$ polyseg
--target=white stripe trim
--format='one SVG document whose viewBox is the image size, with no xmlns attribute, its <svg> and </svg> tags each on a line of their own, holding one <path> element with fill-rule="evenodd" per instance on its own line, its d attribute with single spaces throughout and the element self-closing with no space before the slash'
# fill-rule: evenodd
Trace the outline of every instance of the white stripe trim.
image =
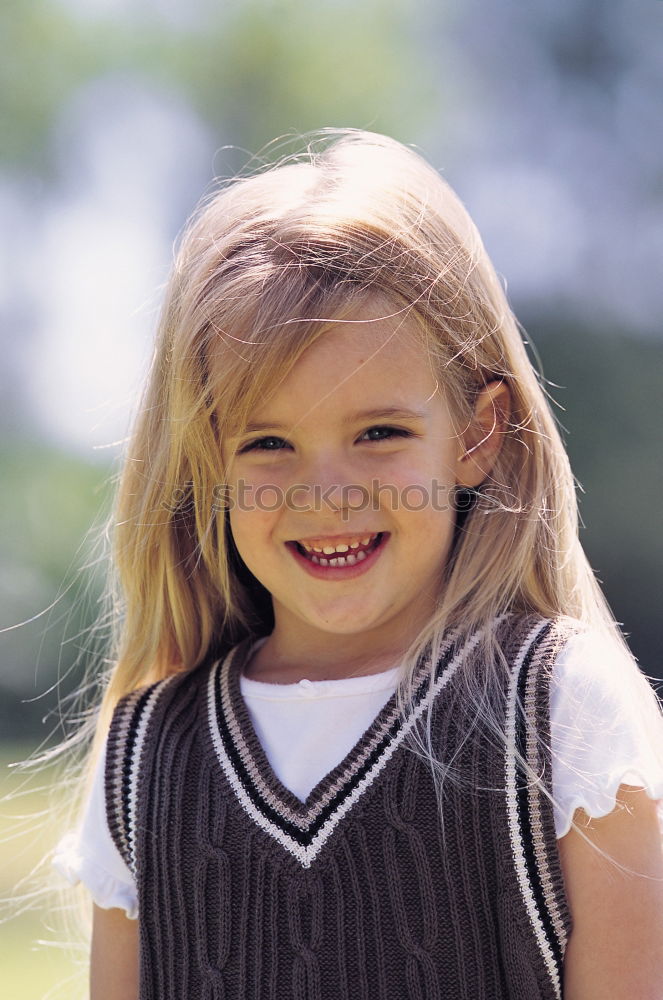
<svg viewBox="0 0 663 1000">
<path fill-rule="evenodd" d="M 365 790 L 378 776 L 424 711 L 429 699 L 425 697 L 404 723 L 395 737 L 349 795 L 332 813 L 315 836 L 310 845 L 301 845 L 263 815 L 256 807 L 249 796 L 225 751 L 216 716 L 214 696 L 215 678 L 219 665 L 210 671 L 208 683 L 208 713 L 214 747 L 225 774 L 244 810 L 257 825 L 277 841 L 299 861 L 303 868 L 309 868 L 343 817 L 359 799 Z M 431 697 L 435 697 L 451 679 L 464 659 L 479 643 L 482 633 L 476 632 L 454 657 L 434 684 Z"/>
<path fill-rule="evenodd" d="M 542 802 L 542 793 L 539 787 L 533 790 L 531 798 L 530 825 L 533 835 L 533 844 L 537 864 L 541 877 L 543 893 L 554 929 L 563 952 L 566 945 L 566 933 L 555 897 L 545 841 L 541 808 Z M 533 720 L 536 716 L 536 693 L 538 676 L 535 671 L 530 671 L 526 684 L 525 705 L 526 717 Z M 528 726 L 526 736 L 526 754 L 528 761 L 532 762 L 538 775 L 540 765 L 539 740 L 534 726 Z"/>
<path fill-rule="evenodd" d="M 130 767 L 128 833 L 128 845 L 130 861 L 129 866 L 134 878 L 137 873 L 136 836 L 138 800 L 138 785 L 141 759 L 146 738 L 148 725 L 159 698 L 169 683 L 175 679 L 175 675 L 156 684 L 143 708 L 136 730 L 136 735 Z"/>
<path fill-rule="evenodd" d="M 522 666 L 531 646 L 550 622 L 544 619 L 532 628 L 523 643 L 512 668 L 507 699 L 506 730 L 506 753 L 505 768 L 507 812 L 514 865 L 519 886 L 538 945 L 552 982 L 556 997 L 561 998 L 561 985 L 556 961 L 542 922 L 527 873 L 523 840 L 518 820 L 517 797 L 516 736 L 516 719 L 518 684 Z"/>
<path fill-rule="evenodd" d="M 117 735 L 112 744 L 112 754 L 109 762 L 109 747 L 106 751 L 106 760 L 107 768 L 110 767 L 111 787 L 110 807 L 120 842 L 120 852 L 123 859 L 127 859 L 129 849 L 127 837 L 128 833 L 125 822 L 124 813 L 123 784 L 122 780 L 123 762 L 127 738 L 130 728 L 130 720 L 138 700 L 134 694 L 130 694 L 124 711 L 119 719 Z"/>
</svg>

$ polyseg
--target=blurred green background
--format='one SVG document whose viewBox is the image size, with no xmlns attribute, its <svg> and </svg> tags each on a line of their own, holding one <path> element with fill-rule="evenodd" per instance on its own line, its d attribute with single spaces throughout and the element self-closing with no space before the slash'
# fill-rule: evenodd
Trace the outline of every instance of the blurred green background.
<svg viewBox="0 0 663 1000">
<path fill-rule="evenodd" d="M 660 678 L 661 497 L 660 389 L 663 367 L 661 253 L 663 249 L 663 134 L 661 129 L 663 3 L 560 0 L 559 4 L 433 0 L 187 0 L 5 0 L 0 7 L 0 493 L 0 728 L 3 793 L 18 791 L 4 764 L 68 736 L 58 710 L 93 654 L 84 630 L 99 614 L 100 570 L 93 565 L 99 550 L 86 533 L 104 509 L 148 355 L 154 320 L 177 232 L 211 181 L 278 154 L 275 138 L 327 126 L 353 126 L 385 132 L 419 147 L 459 192 L 479 226 L 516 311 L 541 360 L 579 483 L 584 545 L 645 672 Z M 0 928 L 3 995 L 14 998 L 73 995 L 72 984 L 52 990 L 72 972 L 66 952 L 33 942 L 50 937 L 37 910 Z M 46 830 L 26 846 L 12 816 L 40 809 L 46 792 L 35 789 L 2 807 L 0 895 L 5 896 L 61 831 Z"/>
</svg>

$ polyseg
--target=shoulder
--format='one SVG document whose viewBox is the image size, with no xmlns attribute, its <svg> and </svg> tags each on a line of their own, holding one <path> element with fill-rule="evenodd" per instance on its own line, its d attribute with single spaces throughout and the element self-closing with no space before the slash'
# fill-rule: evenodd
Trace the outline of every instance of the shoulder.
<svg viewBox="0 0 663 1000">
<path fill-rule="evenodd" d="M 114 709 L 106 741 L 106 775 L 108 780 L 111 775 L 119 773 L 125 766 L 126 758 L 139 752 L 146 739 L 154 718 L 162 714 L 177 693 L 181 692 L 186 681 L 185 674 L 176 674 L 170 677 L 139 687 L 120 698 Z"/>
<path fill-rule="evenodd" d="M 563 647 L 570 641 L 586 630 L 583 623 L 573 618 L 562 616 L 552 618 L 536 614 L 504 614 L 497 622 L 496 632 L 499 645 L 513 669 L 518 670 L 527 665 L 535 658 L 547 662 L 554 661 Z"/>
<path fill-rule="evenodd" d="M 581 622 L 567 617 L 548 618 L 535 614 L 505 616 L 498 629 L 498 640 L 504 659 L 508 678 L 509 700 L 523 700 L 528 692 L 538 691 L 537 698 L 543 698 L 547 706 L 550 686 L 557 662 L 565 649 L 576 641 L 585 629 Z"/>
<path fill-rule="evenodd" d="M 651 686 L 619 633 L 607 626 L 603 628 L 594 627 L 570 617 L 547 618 L 535 615 L 506 616 L 499 628 L 500 645 L 507 656 L 512 673 L 544 672 L 550 680 L 552 695 L 573 690 L 576 697 L 581 695 L 594 696 L 600 693 L 606 696 L 618 694 L 621 699 L 626 695 L 655 703 L 655 697 Z"/>
<path fill-rule="evenodd" d="M 563 617 L 551 619 L 524 617 L 516 620 L 512 628 L 509 663 L 513 696 L 522 695 L 534 686 L 545 695 L 546 705 L 553 722 L 560 721 L 573 725 L 594 721 L 595 727 L 602 727 L 607 722 L 613 731 L 621 725 L 630 730 L 638 723 L 643 727 L 650 726 L 660 737 L 661 713 L 659 701 L 651 685 L 618 633 L 609 628 L 591 627 L 575 619 Z"/>
<path fill-rule="evenodd" d="M 145 736 L 149 728 L 153 726 L 153 720 L 163 721 L 164 717 L 170 713 L 178 711 L 203 696 L 205 691 L 209 674 L 218 661 L 209 660 L 201 665 L 191 670 L 177 672 L 165 678 L 139 687 L 121 697 L 115 706 L 107 739 L 107 746 L 110 753 L 114 753 L 117 745 L 123 746 Z"/>
<path fill-rule="evenodd" d="M 586 629 L 568 637 L 566 642 L 558 650 L 551 679 L 551 714 L 555 716 L 575 706 L 574 713 L 607 719 L 612 711 L 618 709 L 621 718 L 637 716 L 641 722 L 659 718 L 660 712 L 658 700 L 651 685 L 625 644 L 616 634 L 596 629 Z"/>
</svg>

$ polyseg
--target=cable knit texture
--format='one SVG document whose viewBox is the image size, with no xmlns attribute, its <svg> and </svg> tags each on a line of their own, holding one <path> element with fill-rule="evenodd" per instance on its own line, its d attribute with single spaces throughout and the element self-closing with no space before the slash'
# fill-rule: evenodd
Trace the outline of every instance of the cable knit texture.
<svg viewBox="0 0 663 1000">
<path fill-rule="evenodd" d="M 504 722 L 505 740 L 474 723 L 469 741 L 471 713 L 462 681 L 465 670 L 482 668 L 472 658 L 480 636 L 449 639 L 437 665 L 431 721 L 436 755 L 462 780 L 445 781 L 441 818 L 429 766 L 412 752 L 407 737 L 423 721 L 430 666 L 424 657 L 417 668 L 415 708 L 403 719 L 392 696 L 348 756 L 313 789 L 304 804 L 278 781 L 259 743 L 240 691 L 239 678 L 252 641 L 247 639 L 221 660 L 129 694 L 117 706 L 109 733 L 106 766 L 107 812 L 112 837 L 137 880 L 140 930 L 140 1000 L 285 1000 L 550 1000 L 561 997 L 563 955 L 571 924 L 556 843 L 552 806 L 542 789 L 551 790 L 548 691 L 554 657 L 575 628 L 574 623 L 530 618 L 510 625 L 502 644 L 507 660 L 486 692 Z M 515 749 L 523 753 L 542 780 L 528 786 L 516 764 Z"/>
</svg>

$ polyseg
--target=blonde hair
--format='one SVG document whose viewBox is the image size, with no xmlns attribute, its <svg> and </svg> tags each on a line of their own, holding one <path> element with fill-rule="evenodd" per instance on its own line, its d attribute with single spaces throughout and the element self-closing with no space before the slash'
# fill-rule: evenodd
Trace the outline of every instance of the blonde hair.
<svg viewBox="0 0 663 1000">
<path fill-rule="evenodd" d="M 469 426 L 477 393 L 495 378 L 507 383 L 511 397 L 511 416 L 499 455 L 471 510 L 459 525 L 434 616 L 411 645 L 404 659 L 398 694 L 401 710 L 409 703 L 414 666 L 426 649 L 437 649 L 450 625 L 465 632 L 484 629 L 486 652 L 496 655 L 492 621 L 505 612 L 570 617 L 621 640 L 578 539 L 575 487 L 568 459 L 542 385 L 528 358 L 516 319 L 474 224 L 450 186 L 417 153 L 393 140 L 363 131 L 326 132 L 303 153 L 274 168 L 228 183 L 204 203 L 183 234 L 163 308 L 152 365 L 124 462 L 110 525 L 113 573 L 109 588 L 109 610 L 114 626 L 86 789 L 117 700 L 133 689 L 218 656 L 246 636 L 266 635 L 273 626 L 269 596 L 233 554 L 226 512 L 214 499 L 226 478 L 221 445 L 244 426 L 252 410 L 279 386 L 303 353 L 340 318 L 371 301 L 416 320 L 437 377 L 459 427 Z M 462 679 L 475 714 L 501 735 L 485 696 L 486 677 L 469 670 Z M 428 731 L 418 745 L 440 779 L 449 773 L 434 757 Z"/>
</svg>

